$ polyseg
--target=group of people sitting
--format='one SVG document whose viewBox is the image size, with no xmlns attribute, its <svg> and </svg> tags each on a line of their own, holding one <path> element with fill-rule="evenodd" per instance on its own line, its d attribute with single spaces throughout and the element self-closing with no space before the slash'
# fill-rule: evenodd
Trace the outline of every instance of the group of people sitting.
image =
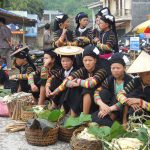
<svg viewBox="0 0 150 150">
<path fill-rule="evenodd" d="M 86 28 L 88 15 L 84 13 L 79 13 L 76 17 L 77 27 L 74 36 L 73 32 L 68 29 L 68 16 L 64 14 L 57 16 L 55 20 L 55 26 L 56 30 L 54 36 L 53 48 L 45 49 L 44 52 L 43 65 L 40 70 L 37 70 L 30 58 L 29 53 L 29 47 L 24 47 L 20 48 L 11 55 L 15 58 L 15 65 L 20 71 L 20 73 L 9 77 L 11 80 L 18 79 L 19 83 L 18 91 L 32 92 L 36 103 L 43 106 L 47 100 L 51 102 L 51 109 L 61 108 L 64 109 L 66 114 L 69 113 L 72 117 L 76 117 L 82 112 L 85 114 L 91 114 L 93 122 L 96 122 L 101 125 L 111 126 L 114 121 L 117 120 L 125 125 L 128 120 L 128 116 L 136 112 L 140 114 L 142 109 L 145 113 L 150 114 L 150 66 L 149 68 L 150 58 L 149 54 L 142 52 L 130 67 L 127 73 L 139 75 L 136 78 L 126 73 L 126 65 L 123 57 L 119 52 L 118 54 L 117 37 L 114 29 L 115 27 L 115 20 L 108 8 L 104 8 L 98 12 L 97 17 L 99 17 L 99 23 L 100 30 L 97 29 L 93 32 L 90 28 Z M 80 51 L 80 54 L 74 55 L 71 50 L 65 55 L 57 53 L 56 48 L 65 50 L 64 46 L 68 46 L 77 46 L 78 52 Z M 93 33 L 97 34 L 93 39 Z M 108 53 L 111 57 L 108 61 Z"/>
</svg>

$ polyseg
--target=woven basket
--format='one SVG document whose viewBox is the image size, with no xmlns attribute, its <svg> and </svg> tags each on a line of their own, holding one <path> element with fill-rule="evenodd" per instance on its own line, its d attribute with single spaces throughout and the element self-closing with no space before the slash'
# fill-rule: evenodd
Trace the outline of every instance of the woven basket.
<svg viewBox="0 0 150 150">
<path fill-rule="evenodd" d="M 29 118 L 30 119 L 36 118 L 36 113 L 32 111 L 27 111 L 28 108 L 32 108 L 32 106 L 24 106 L 26 107 L 22 107 L 21 110 L 21 120 L 26 122 Z"/>
<path fill-rule="evenodd" d="M 60 126 L 58 135 L 58 139 L 65 142 L 70 142 L 72 136 L 74 131 L 75 131 L 76 128 L 69 128 L 71 129 L 64 128 Z"/>
<path fill-rule="evenodd" d="M 50 128 L 48 132 L 44 133 L 43 134 L 42 130 L 36 129 L 28 129 L 26 126 L 25 131 L 25 136 L 27 140 L 28 143 L 32 145 L 43 146 L 51 145 L 52 144 L 56 143 L 58 136 L 58 128 L 51 129 Z"/>
<path fill-rule="evenodd" d="M 102 147 L 102 142 L 100 140 L 90 141 L 83 139 L 79 139 L 77 138 L 77 134 L 82 133 L 80 132 L 84 130 L 84 127 L 81 127 L 77 129 L 73 132 L 73 135 L 71 139 L 70 143 L 72 150 L 100 150 L 104 149 Z"/>
</svg>

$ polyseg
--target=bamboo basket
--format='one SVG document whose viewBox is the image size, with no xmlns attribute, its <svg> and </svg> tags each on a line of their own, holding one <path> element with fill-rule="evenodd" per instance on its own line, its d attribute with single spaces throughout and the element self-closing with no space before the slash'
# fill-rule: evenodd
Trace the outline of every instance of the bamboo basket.
<svg viewBox="0 0 150 150">
<path fill-rule="evenodd" d="M 28 129 L 26 126 L 25 131 L 25 136 L 28 143 L 32 145 L 41 146 L 45 146 L 55 144 L 57 140 L 58 136 L 58 128 L 49 129 L 49 131 L 45 133 L 41 132 L 43 131 L 39 129 Z"/>
<path fill-rule="evenodd" d="M 32 106 L 23 106 L 21 109 L 21 120 L 26 122 L 29 118 L 30 119 L 36 118 L 36 113 L 32 111 L 27 111 L 28 108 L 32 108 Z"/>
<path fill-rule="evenodd" d="M 71 139 L 70 143 L 72 150 L 100 150 L 104 149 L 102 147 L 102 142 L 99 140 L 90 141 L 83 139 L 78 139 L 77 136 L 82 131 L 84 130 L 84 127 L 81 127 L 77 129 L 73 132 L 73 135 Z"/>
<path fill-rule="evenodd" d="M 21 118 L 21 107 L 24 106 L 30 105 L 34 98 L 33 97 L 31 93 L 31 95 L 29 94 L 27 95 L 22 95 L 19 97 L 20 96 L 13 97 L 13 100 L 11 102 L 7 103 L 7 105 L 9 112 L 9 116 L 14 120 L 20 120 Z"/>
<path fill-rule="evenodd" d="M 68 129 L 69 128 L 64 128 L 60 126 L 59 129 L 58 135 L 58 139 L 61 141 L 68 142 L 70 142 L 72 136 L 74 131 L 75 131 L 76 128 L 72 128 Z"/>
</svg>

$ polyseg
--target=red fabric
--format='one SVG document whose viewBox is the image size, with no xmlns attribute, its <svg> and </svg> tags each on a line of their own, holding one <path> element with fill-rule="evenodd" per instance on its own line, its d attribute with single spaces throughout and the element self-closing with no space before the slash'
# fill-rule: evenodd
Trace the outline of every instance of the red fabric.
<svg viewBox="0 0 150 150">
<path fill-rule="evenodd" d="M 99 58 L 102 58 L 107 59 L 112 56 L 112 53 L 107 54 L 99 55 Z"/>
</svg>

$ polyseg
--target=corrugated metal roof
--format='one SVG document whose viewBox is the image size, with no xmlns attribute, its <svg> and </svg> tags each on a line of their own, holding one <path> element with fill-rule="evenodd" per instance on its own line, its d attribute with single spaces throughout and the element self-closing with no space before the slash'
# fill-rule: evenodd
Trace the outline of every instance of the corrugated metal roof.
<svg viewBox="0 0 150 150">
<path fill-rule="evenodd" d="M 2 17 L 6 19 L 6 23 L 11 23 L 23 25 L 24 24 L 26 26 L 34 26 L 37 21 L 34 19 L 30 19 L 26 17 L 23 17 L 19 15 L 16 15 L 16 14 L 4 9 L 0 8 L 0 17 Z"/>
</svg>

